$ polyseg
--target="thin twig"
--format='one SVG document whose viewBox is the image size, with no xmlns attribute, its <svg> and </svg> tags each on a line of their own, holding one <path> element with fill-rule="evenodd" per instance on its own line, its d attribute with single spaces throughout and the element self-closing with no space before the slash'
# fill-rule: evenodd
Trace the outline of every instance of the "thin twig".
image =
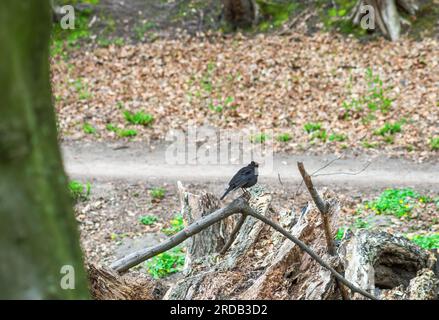
<svg viewBox="0 0 439 320">
<path fill-rule="evenodd" d="M 342 172 L 324 173 L 316 175 L 311 175 L 314 177 L 322 176 L 335 175 L 357 175 L 363 172 L 370 166 L 371 162 L 369 160 L 366 165 L 360 170 L 357 172 Z"/>
</svg>

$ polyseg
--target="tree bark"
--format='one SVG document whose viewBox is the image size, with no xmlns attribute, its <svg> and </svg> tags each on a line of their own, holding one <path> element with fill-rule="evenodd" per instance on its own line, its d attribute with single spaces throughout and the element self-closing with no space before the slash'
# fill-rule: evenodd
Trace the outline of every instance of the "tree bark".
<svg viewBox="0 0 439 320">
<path fill-rule="evenodd" d="M 388 299 L 419 299 L 420 297 L 437 299 L 437 279 L 432 270 L 436 262 L 435 256 L 420 248 L 405 238 L 396 236 L 383 232 L 360 230 L 343 243 L 340 249 L 340 253 L 345 269 L 345 276 L 348 280 L 357 285 Z M 355 299 L 362 299 L 360 295 L 355 295 Z"/>
<path fill-rule="evenodd" d="M 258 9 L 255 0 L 222 0 L 223 6 L 223 12 L 222 14 L 225 21 L 231 25 L 234 29 L 241 28 L 247 28 L 252 26 L 256 23 L 258 15 Z"/>
<path fill-rule="evenodd" d="M 0 136 L 0 299 L 47 299 L 88 298 L 89 295 L 72 205 L 67 189 L 67 182 L 57 141 L 55 116 L 51 100 L 49 68 L 49 44 L 51 25 L 51 10 L 49 1 L 26 1 L 2 0 L 0 7 Z M 64 276 L 72 275 L 71 266 L 74 271 L 74 289 L 63 289 L 60 284 Z M 61 273 L 62 266 L 70 266 L 66 274 Z"/>
<path fill-rule="evenodd" d="M 374 11 L 375 22 L 383 34 L 392 41 L 395 41 L 399 39 L 401 31 L 401 23 L 402 19 L 398 12 L 398 8 L 413 16 L 419 8 L 415 0 L 359 0 L 353 10 L 351 17 L 354 24 L 359 25 L 364 14 L 362 7 L 366 5 L 373 7 Z"/>
</svg>

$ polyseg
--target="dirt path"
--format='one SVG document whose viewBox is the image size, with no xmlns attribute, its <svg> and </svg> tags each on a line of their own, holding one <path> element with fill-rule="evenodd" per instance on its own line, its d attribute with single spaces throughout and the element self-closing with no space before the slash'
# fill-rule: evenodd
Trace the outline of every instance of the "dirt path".
<svg viewBox="0 0 439 320">
<path fill-rule="evenodd" d="M 135 182 L 141 180 L 174 182 L 178 180 L 193 183 L 206 183 L 220 185 L 224 185 L 233 174 L 241 165 L 171 165 L 166 163 L 165 159 L 166 145 L 150 146 L 138 143 L 126 144 L 82 143 L 69 143 L 62 146 L 66 170 L 70 177 L 108 181 L 109 180 L 121 180 L 129 182 Z M 341 172 L 350 174 L 322 175 L 315 178 L 319 183 L 347 188 L 352 187 L 364 189 L 375 189 L 381 187 L 391 187 L 410 186 L 427 190 L 435 191 L 439 190 L 439 162 L 417 163 L 401 159 L 354 157 L 335 161 L 330 166 L 318 173 L 324 174 Z M 279 172 L 283 182 L 296 183 L 301 180 L 296 168 L 296 161 L 302 161 L 311 173 L 337 157 L 333 155 L 318 156 L 302 155 L 280 155 L 274 155 L 273 170 L 261 167 L 260 174 L 260 182 L 279 185 L 278 174 Z M 369 160 L 371 163 L 364 171 L 356 175 L 351 174 L 361 171 Z"/>
</svg>

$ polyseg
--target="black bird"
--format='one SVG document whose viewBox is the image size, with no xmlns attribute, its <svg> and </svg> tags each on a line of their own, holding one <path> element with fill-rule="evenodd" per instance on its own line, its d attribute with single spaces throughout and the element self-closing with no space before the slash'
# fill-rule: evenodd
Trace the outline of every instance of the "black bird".
<svg viewBox="0 0 439 320">
<path fill-rule="evenodd" d="M 252 161 L 249 165 L 240 169 L 233 177 L 229 182 L 229 186 L 225 192 L 220 199 L 221 200 L 231 191 L 241 188 L 243 189 L 251 187 L 257 183 L 258 173 L 258 163 Z"/>
</svg>

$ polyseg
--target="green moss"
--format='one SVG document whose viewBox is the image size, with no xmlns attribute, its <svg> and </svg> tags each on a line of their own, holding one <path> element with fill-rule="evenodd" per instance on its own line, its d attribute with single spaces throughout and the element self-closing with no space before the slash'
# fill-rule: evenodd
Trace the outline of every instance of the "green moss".
<svg viewBox="0 0 439 320">
<path fill-rule="evenodd" d="M 271 28 L 275 28 L 283 25 L 298 8 L 299 4 L 296 2 L 287 1 L 283 0 L 271 1 L 256 0 L 259 7 L 259 12 L 262 18 L 262 20 L 258 27 L 259 31 L 265 31 Z"/>
</svg>

